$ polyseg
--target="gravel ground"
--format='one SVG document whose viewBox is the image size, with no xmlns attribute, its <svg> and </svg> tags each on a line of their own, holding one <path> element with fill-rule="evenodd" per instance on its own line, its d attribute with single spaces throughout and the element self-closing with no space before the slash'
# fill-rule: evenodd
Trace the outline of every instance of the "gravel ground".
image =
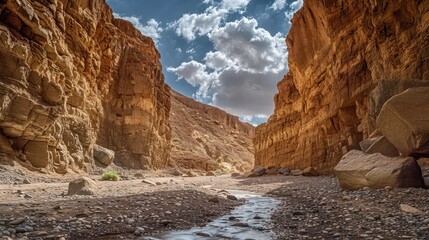
<svg viewBox="0 0 429 240">
<path fill-rule="evenodd" d="M 376 190 L 369 189 L 354 191 L 341 191 L 334 177 L 285 177 L 285 181 L 292 182 L 269 193 L 282 200 L 282 204 L 273 217 L 274 229 L 278 239 L 394 239 L 429 239 L 429 189 L 393 189 L 389 188 Z M 400 204 L 407 204 L 422 211 L 414 214 L 401 211 Z"/>
<path fill-rule="evenodd" d="M 244 201 L 227 199 L 221 190 L 226 189 L 244 190 L 268 195 L 280 199 L 282 203 L 273 217 L 273 230 L 278 239 L 429 239 L 429 190 L 421 189 L 390 189 L 347 191 L 341 191 L 334 177 L 268 176 L 253 178 L 238 179 L 225 175 L 213 177 L 156 177 L 169 175 L 164 172 L 155 172 L 139 174 L 132 172 L 122 174 L 126 180 L 114 182 L 99 181 L 100 175 L 88 176 L 96 181 L 98 188 L 96 196 L 66 196 L 68 181 L 79 177 L 71 175 L 50 178 L 45 175 L 20 175 L 30 180 L 31 184 L 23 184 L 21 176 L 15 181 L 7 181 L 8 174 L 16 174 L 6 171 L 0 178 L 0 234 L 0 238 L 25 239 L 131 239 L 177 229 L 188 229 L 194 226 L 201 226 L 214 219 L 229 212 Z M 401 210 L 400 204 L 407 204 L 418 209 L 419 213 L 408 213 Z M 220 203 L 212 201 L 216 195 Z"/>
</svg>

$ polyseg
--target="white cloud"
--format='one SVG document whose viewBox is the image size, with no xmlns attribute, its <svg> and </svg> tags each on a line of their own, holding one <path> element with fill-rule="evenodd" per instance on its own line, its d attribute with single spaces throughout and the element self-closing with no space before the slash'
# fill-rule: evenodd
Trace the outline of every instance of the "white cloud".
<svg viewBox="0 0 429 240">
<path fill-rule="evenodd" d="M 303 5 L 303 0 L 297 0 L 293 2 L 292 2 L 289 7 L 290 7 L 290 10 L 285 12 L 285 16 L 288 20 L 289 23 L 291 23 L 291 20 L 295 12 L 297 12 Z"/>
<path fill-rule="evenodd" d="M 114 17 L 117 18 L 121 19 L 126 20 L 132 23 L 143 35 L 151 37 L 154 41 L 156 44 L 160 38 L 160 34 L 163 30 L 163 29 L 158 22 L 154 19 L 150 19 L 145 25 L 141 23 L 140 18 L 133 16 L 123 16 L 119 14 L 113 13 Z"/>
<path fill-rule="evenodd" d="M 185 14 L 179 19 L 173 22 L 168 24 L 169 28 L 173 28 L 178 36 L 181 36 L 190 41 L 194 40 L 197 36 L 202 36 L 207 34 L 219 26 L 229 13 L 240 11 L 246 8 L 250 0 L 223 0 L 220 4 L 209 6 L 203 13 L 197 14 L 196 13 L 190 14 Z M 204 0 L 203 3 L 210 4 L 208 3 L 214 4 L 212 1 Z"/>
<path fill-rule="evenodd" d="M 273 36 L 269 32 L 262 28 L 258 28 L 257 20 L 244 17 L 240 20 L 228 23 L 223 27 L 217 28 L 209 34 L 209 38 L 213 43 L 215 48 L 237 64 L 240 69 L 244 69 L 251 72 L 272 72 L 277 73 L 285 69 L 286 65 L 286 58 L 285 54 L 286 50 L 286 46 L 284 42 L 284 37 L 279 33 Z"/>
<path fill-rule="evenodd" d="M 197 100 L 203 100 L 228 112 L 249 119 L 254 116 L 267 117 L 273 112 L 273 97 L 277 90 L 276 85 L 283 76 L 287 70 L 287 51 L 284 38 L 280 33 L 273 36 L 263 28 L 259 28 L 256 19 L 243 18 L 233 22 L 228 22 L 224 26 L 216 28 L 207 35 L 214 46 L 214 50 L 206 53 L 203 63 L 192 61 L 183 63 L 177 68 L 168 68 L 168 71 L 173 72 L 180 78 L 199 88 L 196 95 Z"/>
<path fill-rule="evenodd" d="M 274 10 L 275 11 L 282 10 L 284 8 L 286 4 L 286 0 L 275 0 L 275 1 L 270 8 Z"/>
<path fill-rule="evenodd" d="M 235 11 L 238 10 L 244 9 L 249 4 L 250 0 L 223 0 L 221 6 L 222 9 L 231 10 Z"/>
</svg>

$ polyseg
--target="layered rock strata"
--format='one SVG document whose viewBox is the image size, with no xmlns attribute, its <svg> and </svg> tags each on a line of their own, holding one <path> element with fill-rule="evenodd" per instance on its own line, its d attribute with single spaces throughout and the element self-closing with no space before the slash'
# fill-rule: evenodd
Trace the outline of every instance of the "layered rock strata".
<svg viewBox="0 0 429 240">
<path fill-rule="evenodd" d="M 172 103 L 170 116 L 172 133 L 171 165 L 181 168 L 205 170 L 206 171 L 218 170 L 227 171 L 244 171 L 248 170 L 253 166 L 254 158 L 252 139 L 254 132 L 254 127 L 249 124 L 241 122 L 238 117 L 229 114 L 217 108 L 200 103 L 190 98 L 183 96 L 171 90 L 171 96 Z"/>
<path fill-rule="evenodd" d="M 303 7 L 293 16 L 291 29 L 286 39 L 289 52 L 289 73 L 278 84 L 279 93 L 275 97 L 275 111 L 268 122 L 256 128 L 255 147 L 255 165 L 300 168 L 313 167 L 322 173 L 330 173 L 344 154 L 353 149 L 359 149 L 359 142 L 367 138 L 376 128 L 376 119 L 385 101 L 410 87 L 429 86 L 429 1 L 390 0 L 380 1 L 355 1 L 351 0 L 335 1 L 306 0 Z"/>
<path fill-rule="evenodd" d="M 115 151 L 115 162 L 122 166 L 138 168 L 160 168 L 166 165 L 169 157 L 171 132 L 169 124 L 170 97 L 168 88 L 163 82 L 163 77 L 159 60 L 160 56 L 151 39 L 142 35 L 128 22 L 113 18 L 111 10 L 104 0 L 36 0 L 0 0 L 0 154 L 3 159 L 13 158 L 34 167 L 45 169 L 50 172 L 65 173 L 71 171 L 90 171 L 93 165 L 93 147 L 95 143 Z"/>
</svg>

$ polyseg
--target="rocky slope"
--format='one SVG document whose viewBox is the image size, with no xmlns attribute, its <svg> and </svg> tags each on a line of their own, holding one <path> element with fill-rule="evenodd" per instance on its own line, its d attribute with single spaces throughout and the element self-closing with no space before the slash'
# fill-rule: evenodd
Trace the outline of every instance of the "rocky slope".
<svg viewBox="0 0 429 240">
<path fill-rule="evenodd" d="M 150 38 L 143 36 L 129 23 L 112 17 L 112 12 L 104 0 L 81 0 L 77 1 L 59 0 L 0 0 L 0 159 L 15 159 L 31 167 L 45 169 L 49 172 L 65 173 L 72 171 L 90 171 L 93 165 L 93 147 L 96 142 L 102 146 L 116 151 L 116 163 L 123 166 L 137 168 L 160 168 L 166 165 L 169 157 L 171 132 L 169 124 L 170 96 L 168 87 L 164 83 L 159 60 L 160 56 Z"/>
<path fill-rule="evenodd" d="M 254 127 L 249 124 L 241 122 L 238 117 L 230 115 L 220 109 L 200 103 L 190 98 L 183 96 L 171 90 L 171 111 L 170 115 L 172 134 L 171 164 L 181 168 L 205 170 L 207 171 L 218 170 L 232 171 L 236 170 L 243 171 L 250 169 L 253 165 L 254 160 L 252 138 L 254 134 Z"/>
<path fill-rule="evenodd" d="M 330 1 L 306 0 L 302 9 L 296 13 L 292 21 L 292 27 L 286 41 L 289 51 L 289 72 L 278 85 L 279 92 L 275 97 L 275 111 L 267 123 L 256 128 L 255 147 L 255 165 L 278 166 L 297 168 L 314 167 L 323 173 L 331 173 L 333 168 L 344 154 L 350 150 L 359 148 L 359 142 L 367 138 L 376 128 L 376 119 L 385 101 L 412 86 L 429 86 L 429 1 L 390 0 L 380 1 L 356 1 L 350 0 Z"/>
</svg>

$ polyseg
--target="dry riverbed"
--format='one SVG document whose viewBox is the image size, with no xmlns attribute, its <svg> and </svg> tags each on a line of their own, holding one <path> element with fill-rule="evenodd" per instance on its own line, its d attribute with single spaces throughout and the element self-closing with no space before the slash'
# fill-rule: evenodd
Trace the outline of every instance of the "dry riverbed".
<svg viewBox="0 0 429 240">
<path fill-rule="evenodd" d="M 224 191 L 229 189 L 242 190 L 273 196 L 282 202 L 274 214 L 272 224 L 265 227 L 273 229 L 278 239 L 429 239 L 429 206 L 427 202 L 429 198 L 429 190 L 419 189 L 391 189 L 348 191 L 341 191 L 334 177 L 269 176 L 240 179 L 232 178 L 228 175 L 205 177 L 179 177 L 167 176 L 166 172 L 136 174 L 132 173 L 128 179 L 115 182 L 99 181 L 100 176 L 89 176 L 97 181 L 98 193 L 94 196 L 66 196 L 68 181 L 79 176 L 71 176 L 45 179 L 45 177 L 24 175 L 31 184 L 23 184 L 21 177 L 14 182 L 7 182 L 7 172 L 0 177 L 0 221 L 0 236 L 6 239 L 75 239 L 140 239 L 170 230 L 188 229 L 194 226 L 202 226 L 220 216 L 227 214 L 245 201 L 227 199 Z M 415 213 L 404 212 L 400 207 L 403 203 L 421 210 Z"/>
</svg>

